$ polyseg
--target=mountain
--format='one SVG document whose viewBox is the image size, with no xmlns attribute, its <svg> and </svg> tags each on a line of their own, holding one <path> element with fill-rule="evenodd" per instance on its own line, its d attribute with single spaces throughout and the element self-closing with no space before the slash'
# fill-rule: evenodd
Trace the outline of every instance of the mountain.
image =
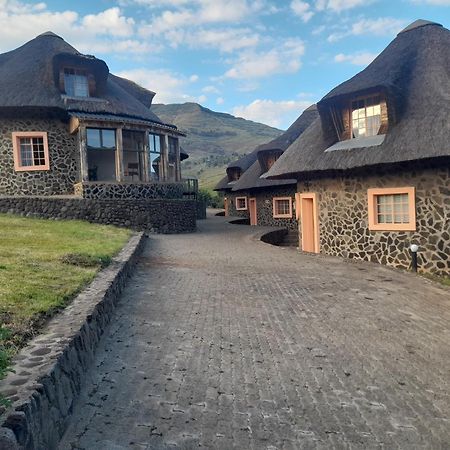
<svg viewBox="0 0 450 450">
<path fill-rule="evenodd" d="M 263 124 L 235 117 L 229 114 L 216 112 L 195 103 L 186 103 L 182 104 L 154 104 L 150 109 L 165 122 L 175 124 L 179 129 L 187 134 L 187 138 L 182 138 L 180 143 L 183 148 L 191 156 L 182 165 L 183 176 L 199 178 L 201 187 L 212 188 L 224 174 L 226 166 L 232 161 L 250 152 L 258 145 L 269 141 L 280 135 L 282 131 Z"/>
</svg>

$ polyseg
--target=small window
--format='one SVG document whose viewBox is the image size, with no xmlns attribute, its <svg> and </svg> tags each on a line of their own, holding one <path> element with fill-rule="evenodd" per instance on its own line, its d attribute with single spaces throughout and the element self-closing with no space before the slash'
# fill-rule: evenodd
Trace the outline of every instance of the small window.
<svg viewBox="0 0 450 450">
<path fill-rule="evenodd" d="M 416 230 L 415 197 L 415 189 L 412 187 L 402 188 L 368 189 L 369 221 L 369 229 L 383 231 L 412 231 Z"/>
<path fill-rule="evenodd" d="M 372 96 L 370 97 L 357 99 L 351 102 L 352 136 L 354 138 L 376 136 L 380 130 L 381 124 L 381 100 L 380 96 Z"/>
<path fill-rule="evenodd" d="M 292 216 L 292 198 L 288 197 L 279 197 L 273 199 L 273 217 L 276 218 L 291 218 Z"/>
<path fill-rule="evenodd" d="M 236 210 L 247 210 L 247 197 L 236 197 Z"/>
<path fill-rule="evenodd" d="M 89 84 L 88 79 L 87 72 L 83 70 L 71 68 L 64 68 L 64 86 L 66 94 L 71 97 L 89 97 Z"/>
<path fill-rule="evenodd" d="M 49 170 L 49 159 L 47 135 L 46 132 L 12 132 L 15 171 Z"/>
</svg>

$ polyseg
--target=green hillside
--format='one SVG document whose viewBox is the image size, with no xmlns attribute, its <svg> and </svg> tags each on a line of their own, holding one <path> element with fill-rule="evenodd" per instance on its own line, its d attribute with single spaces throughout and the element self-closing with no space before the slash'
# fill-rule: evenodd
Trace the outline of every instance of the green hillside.
<svg viewBox="0 0 450 450">
<path fill-rule="evenodd" d="M 269 141 L 280 135 L 282 131 L 263 124 L 235 117 L 229 114 L 216 112 L 195 103 L 161 105 L 159 104 L 152 105 L 152 111 L 165 122 L 175 124 L 178 128 L 186 133 L 187 137 L 181 139 L 181 146 L 190 155 L 189 159 L 182 163 L 183 177 L 194 177 L 199 178 L 201 187 L 212 188 L 224 176 L 226 166 L 232 161 L 251 151 L 258 145 Z"/>
</svg>

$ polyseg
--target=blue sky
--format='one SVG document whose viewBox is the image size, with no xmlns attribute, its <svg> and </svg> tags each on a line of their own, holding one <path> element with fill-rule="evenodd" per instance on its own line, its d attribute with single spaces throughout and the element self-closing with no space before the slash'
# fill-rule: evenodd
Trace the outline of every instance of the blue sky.
<svg viewBox="0 0 450 450">
<path fill-rule="evenodd" d="M 0 52 L 11 50 L 44 31 L 51 30 L 60 35 L 81 51 L 104 59 L 112 72 L 129 78 L 156 92 L 155 102 L 168 103 L 198 102 L 207 107 L 282 128 L 287 128 L 304 108 L 317 101 L 336 85 L 360 71 L 408 24 L 418 18 L 429 19 L 450 28 L 450 0 L 226 0 L 80 0 L 76 1 L 50 0 L 46 2 L 19 0 L 0 0 Z"/>
</svg>

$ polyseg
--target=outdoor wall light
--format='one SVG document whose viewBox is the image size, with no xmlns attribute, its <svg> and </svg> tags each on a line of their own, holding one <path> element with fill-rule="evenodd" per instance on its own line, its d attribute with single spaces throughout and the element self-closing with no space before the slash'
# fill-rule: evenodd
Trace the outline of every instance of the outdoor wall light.
<svg viewBox="0 0 450 450">
<path fill-rule="evenodd" d="M 411 263 L 411 267 L 414 272 L 417 272 L 418 267 L 417 258 L 417 253 L 419 249 L 419 246 L 416 244 L 411 244 L 410 247 L 411 255 L 412 259 Z"/>
</svg>

